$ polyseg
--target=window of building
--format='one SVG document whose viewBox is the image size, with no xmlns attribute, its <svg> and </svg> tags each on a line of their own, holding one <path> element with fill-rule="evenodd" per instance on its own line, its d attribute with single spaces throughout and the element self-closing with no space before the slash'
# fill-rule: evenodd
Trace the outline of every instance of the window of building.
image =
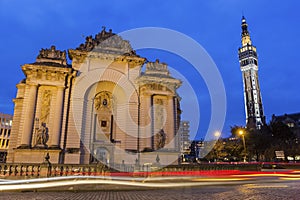
<svg viewBox="0 0 300 200">
<path fill-rule="evenodd" d="M 1 128 L 0 133 L 0 137 L 3 133 L 3 130 L 5 129 Z"/>
<path fill-rule="evenodd" d="M 10 137 L 11 130 L 9 128 L 8 131 L 7 137 Z"/>
<path fill-rule="evenodd" d="M 290 122 L 286 124 L 288 125 L 287 126 L 291 128 L 292 128 L 296 125 L 294 123 Z"/>
<path fill-rule="evenodd" d="M 5 125 L 8 126 L 10 125 L 9 120 L 7 118 L 5 121 Z"/>
<path fill-rule="evenodd" d="M 8 148 L 9 144 L 9 140 L 7 140 L 6 143 L 6 148 Z"/>
<path fill-rule="evenodd" d="M 261 125 L 259 123 L 257 126 L 258 129 L 261 129 Z"/>
<path fill-rule="evenodd" d="M 102 120 L 101 123 L 101 127 L 107 127 L 107 121 Z"/>
</svg>

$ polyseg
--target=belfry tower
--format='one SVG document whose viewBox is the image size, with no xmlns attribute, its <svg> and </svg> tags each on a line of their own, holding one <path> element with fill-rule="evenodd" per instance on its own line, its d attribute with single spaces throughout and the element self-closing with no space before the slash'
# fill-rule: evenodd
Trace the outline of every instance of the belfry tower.
<svg viewBox="0 0 300 200">
<path fill-rule="evenodd" d="M 241 39 L 242 43 L 242 47 L 238 49 L 239 54 L 239 58 L 240 68 L 242 72 L 243 79 L 244 93 L 245 110 L 246 116 L 246 126 L 249 128 L 253 128 L 260 129 L 265 123 L 265 118 L 263 110 L 262 100 L 259 83 L 258 76 L 258 59 L 256 49 L 256 47 L 252 45 L 252 43 L 248 29 L 248 25 L 244 16 L 242 18 L 242 22 L 241 26 L 242 30 Z"/>
</svg>

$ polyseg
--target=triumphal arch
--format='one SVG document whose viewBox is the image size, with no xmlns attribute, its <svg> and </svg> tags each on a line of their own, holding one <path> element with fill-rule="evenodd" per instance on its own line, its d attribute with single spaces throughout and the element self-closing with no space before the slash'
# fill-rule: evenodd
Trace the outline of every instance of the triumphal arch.
<svg viewBox="0 0 300 200">
<path fill-rule="evenodd" d="M 104 27 L 101 32 L 93 36 L 87 37 L 85 42 L 78 47 L 67 51 L 57 50 L 55 46 L 45 49 L 41 49 L 34 63 L 22 65 L 22 70 L 25 76 L 24 80 L 17 84 L 17 94 L 14 100 L 15 105 L 12 130 L 7 162 L 14 163 L 40 163 L 44 161 L 44 157 L 48 152 L 51 163 L 74 164 L 85 164 L 101 162 L 108 164 L 133 164 L 139 162 L 139 164 L 158 162 L 168 164 L 176 162 L 179 155 L 178 150 L 178 141 L 176 136 L 180 120 L 180 98 L 177 93 L 177 89 L 181 86 L 181 81 L 171 76 L 167 64 L 163 63 L 158 60 L 149 63 L 146 58 L 140 57 L 132 48 L 130 43 L 111 31 L 106 31 Z"/>
</svg>

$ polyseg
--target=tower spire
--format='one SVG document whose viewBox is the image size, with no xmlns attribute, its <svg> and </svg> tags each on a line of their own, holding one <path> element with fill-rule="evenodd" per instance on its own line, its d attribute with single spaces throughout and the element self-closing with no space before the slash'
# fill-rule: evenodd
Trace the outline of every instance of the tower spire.
<svg viewBox="0 0 300 200">
<path fill-rule="evenodd" d="M 251 45 L 252 43 L 250 36 L 250 34 L 248 30 L 248 25 L 246 21 L 246 19 L 243 15 L 242 17 L 242 25 L 241 23 L 242 32 L 241 37 L 242 35 L 242 46 Z"/>
<path fill-rule="evenodd" d="M 262 100 L 259 83 L 258 76 L 258 59 L 256 51 L 256 47 L 252 45 L 252 43 L 248 29 L 248 25 L 244 16 L 242 16 L 242 25 L 241 23 L 242 31 L 241 35 L 242 39 L 242 47 L 238 49 L 239 55 L 240 68 L 243 76 L 244 92 L 244 96 L 246 119 L 246 126 L 250 128 L 254 128 L 258 129 L 265 124 L 265 119 L 263 109 Z"/>
</svg>

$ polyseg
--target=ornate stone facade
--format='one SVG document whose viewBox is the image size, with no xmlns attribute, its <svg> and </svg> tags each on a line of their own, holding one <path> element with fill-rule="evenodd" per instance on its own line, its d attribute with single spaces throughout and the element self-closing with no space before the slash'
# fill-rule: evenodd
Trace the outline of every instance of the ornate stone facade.
<svg viewBox="0 0 300 200">
<path fill-rule="evenodd" d="M 68 53 L 58 50 L 53 46 L 49 49 L 42 49 L 35 62 L 31 64 L 25 64 L 22 68 L 26 78 L 17 85 L 18 91 L 15 100 L 14 121 L 12 129 L 11 141 L 7 161 L 11 163 L 36 163 L 43 162 L 45 155 L 49 153 L 51 163 L 84 164 L 102 162 L 109 164 L 134 163 L 139 158 L 140 164 L 154 162 L 159 153 L 160 162 L 169 161 L 171 155 L 176 158 L 180 155 L 177 147 L 176 134 L 179 127 L 180 117 L 180 99 L 176 91 L 182 82 L 170 76 L 166 63 L 147 62 L 145 72 L 141 73 L 142 67 L 147 60 L 137 55 L 128 42 L 110 31 L 106 32 L 104 27 L 102 31 L 94 37 L 88 36 L 85 42 L 75 49 L 69 49 Z M 67 63 L 67 53 L 72 64 Z M 150 152 L 147 155 L 141 152 Z"/>
</svg>

